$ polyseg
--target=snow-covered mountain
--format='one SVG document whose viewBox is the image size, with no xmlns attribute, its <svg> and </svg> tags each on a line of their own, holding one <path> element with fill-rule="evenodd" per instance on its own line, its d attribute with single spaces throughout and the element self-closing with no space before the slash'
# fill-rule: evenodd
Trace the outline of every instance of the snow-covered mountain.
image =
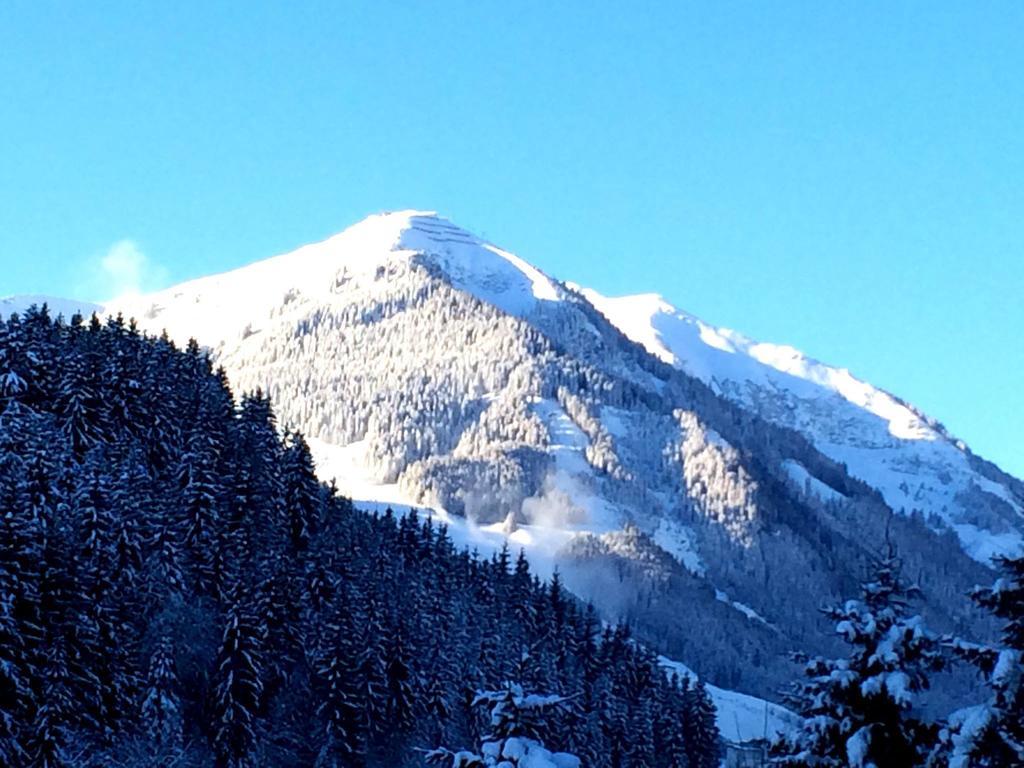
<svg viewBox="0 0 1024 768">
<path fill-rule="evenodd" d="M 939 424 L 908 403 L 855 377 L 850 371 L 817 362 L 790 346 L 757 342 L 731 330 L 712 326 L 674 307 L 655 294 L 608 298 L 585 288 L 583 294 L 627 336 L 664 361 L 696 377 L 727 398 L 773 422 L 800 432 L 827 456 L 846 465 L 851 474 L 878 490 L 892 509 L 905 513 L 916 511 L 930 516 L 937 527 L 947 526 L 956 532 L 968 554 L 986 564 L 993 555 L 1013 553 L 1022 547 L 1021 524 L 1024 513 L 1024 485 L 974 456 L 963 442 L 955 439 Z M 837 492 L 794 463 L 787 466 L 796 481 L 824 499 L 836 498 Z"/>
<path fill-rule="evenodd" d="M 610 611 L 630 615 L 647 638 L 722 686 L 772 693 L 789 673 L 777 658 L 787 650 L 828 646 L 816 622 L 820 604 L 849 594 L 866 561 L 887 539 L 898 545 L 908 570 L 923 585 L 928 619 L 940 628 L 973 627 L 983 633 L 962 596 L 970 585 L 989 579 L 982 562 L 1021 543 L 1024 485 L 975 456 L 911 406 L 839 370 L 807 359 L 791 348 L 762 344 L 700 322 L 651 295 L 611 299 L 554 278 L 432 213 L 408 211 L 373 216 L 332 238 L 243 268 L 113 303 L 104 310 L 134 317 L 143 329 L 208 346 L 238 391 L 261 387 L 272 394 L 282 426 L 298 427 L 311 439 L 321 475 L 357 499 L 428 506 L 450 524 L 457 539 L 486 551 L 509 539 L 542 568 L 558 563 L 569 585 Z"/>
</svg>

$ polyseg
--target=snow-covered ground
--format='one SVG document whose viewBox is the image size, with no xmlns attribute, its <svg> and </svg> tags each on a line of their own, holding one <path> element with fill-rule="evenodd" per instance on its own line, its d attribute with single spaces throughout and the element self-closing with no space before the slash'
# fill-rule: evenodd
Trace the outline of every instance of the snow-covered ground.
<svg viewBox="0 0 1024 768">
<path fill-rule="evenodd" d="M 742 743 L 771 737 L 798 724 L 798 716 L 784 707 L 755 697 L 707 684 L 706 688 L 716 708 L 718 728 L 723 738 L 734 743 Z M 674 674 L 696 680 L 696 674 L 685 664 L 659 655 L 659 662 L 669 675 Z"/>
<path fill-rule="evenodd" d="M 501 523 L 482 526 L 467 518 L 450 514 L 439 505 L 418 503 L 396 483 L 381 483 L 375 479 L 365 460 L 365 443 L 356 443 L 346 446 L 334 446 L 312 437 L 308 441 L 318 477 L 325 482 L 335 482 L 340 493 L 353 500 L 357 507 L 369 511 L 382 512 L 389 508 L 397 514 L 403 515 L 415 508 L 421 515 L 447 527 L 448 534 L 456 547 L 479 551 L 480 555 L 486 557 L 501 550 L 507 544 L 513 551 L 528 550 L 531 566 L 541 577 L 548 578 L 553 573 L 556 552 L 571 534 L 560 529 L 555 531 L 540 530 L 537 526 L 524 525 L 509 534 Z"/>
<path fill-rule="evenodd" d="M 786 460 L 783 465 L 792 480 L 801 488 L 825 501 L 840 501 L 845 498 L 842 494 L 809 473 L 805 467 L 798 462 L 791 460 Z"/>
</svg>

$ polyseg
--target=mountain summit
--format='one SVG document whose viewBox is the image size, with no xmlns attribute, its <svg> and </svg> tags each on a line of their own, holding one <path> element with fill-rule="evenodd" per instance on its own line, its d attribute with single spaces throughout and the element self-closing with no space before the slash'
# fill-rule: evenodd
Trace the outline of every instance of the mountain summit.
<svg viewBox="0 0 1024 768">
<path fill-rule="evenodd" d="M 968 626 L 986 632 L 959 597 L 972 585 L 988 580 L 987 558 L 1022 545 L 1024 485 L 977 457 L 913 407 L 842 370 L 809 359 L 791 348 L 757 342 L 679 311 L 656 295 L 610 298 L 555 278 L 433 213 L 406 211 L 375 215 L 327 240 L 223 274 L 207 277 L 105 307 L 135 318 L 143 329 L 207 345 L 237 391 L 261 388 L 272 396 L 281 426 L 299 428 L 311 439 L 321 475 L 357 499 L 428 506 L 466 544 L 487 550 L 509 540 L 542 566 L 557 563 L 570 587 L 610 612 L 629 616 L 648 639 L 719 684 L 772 694 L 787 677 L 779 656 L 793 649 L 821 650 L 832 641 L 816 628 L 819 605 L 849 594 L 871 556 L 892 542 L 922 587 L 927 618 L 938 629 Z"/>
</svg>

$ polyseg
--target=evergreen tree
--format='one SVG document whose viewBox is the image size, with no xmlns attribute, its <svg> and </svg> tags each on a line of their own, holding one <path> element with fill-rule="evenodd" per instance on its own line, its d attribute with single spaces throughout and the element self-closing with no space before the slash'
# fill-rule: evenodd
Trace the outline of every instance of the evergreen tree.
<svg viewBox="0 0 1024 768">
<path fill-rule="evenodd" d="M 285 502 L 289 517 L 289 532 L 291 545 L 295 551 L 304 550 L 308 545 L 321 503 L 318 483 L 315 476 L 312 458 L 307 443 L 300 433 L 289 433 L 282 461 Z"/>
<path fill-rule="evenodd" d="M 937 728 L 917 717 L 911 710 L 914 695 L 929 687 L 928 673 L 945 666 L 937 638 L 927 631 L 919 617 L 910 615 L 908 599 L 915 592 L 901 582 L 899 562 L 891 551 L 878 564 L 873 577 L 861 585 L 861 598 L 827 610 L 826 614 L 835 624 L 837 634 L 851 646 L 850 657 L 838 660 L 812 659 L 805 664 L 805 679 L 790 696 L 791 705 L 804 719 L 803 728 L 780 739 L 773 747 L 777 762 L 782 765 L 863 768 L 875 765 L 923 766 L 935 740 Z"/>
<path fill-rule="evenodd" d="M 385 667 L 385 682 L 387 693 L 385 711 L 390 731 L 406 732 L 411 730 L 415 723 L 415 704 L 418 694 L 403 640 L 400 628 L 389 645 Z"/>
<path fill-rule="evenodd" d="M 181 739 L 182 716 L 179 695 L 179 685 L 176 673 L 172 642 L 166 637 L 161 639 L 152 652 L 140 712 L 144 729 L 149 738 L 157 749 L 177 745 Z"/>
<path fill-rule="evenodd" d="M 537 740 L 545 729 L 544 719 L 547 714 L 563 705 L 566 699 L 552 695 L 524 694 L 520 685 L 509 683 L 501 690 L 479 692 L 474 704 L 487 708 L 489 715 L 490 727 L 478 752 L 459 751 L 455 752 L 442 747 L 426 753 L 426 762 L 430 765 L 452 766 L 456 768 L 580 768 L 579 759 L 567 753 L 552 753 Z"/>
<path fill-rule="evenodd" d="M 331 624 L 328 629 L 333 635 L 333 641 L 318 661 L 316 672 L 319 680 L 320 698 L 316 711 L 324 725 L 322 741 L 315 765 L 325 768 L 358 768 L 365 764 L 365 727 L 354 659 L 353 639 L 347 617 L 343 617 L 340 623 Z"/>
<path fill-rule="evenodd" d="M 1004 575 L 989 588 L 976 588 L 972 594 L 974 600 L 1004 622 L 1001 634 L 1002 647 L 989 647 L 957 640 L 950 643 L 957 655 L 977 667 L 986 680 L 990 690 L 990 698 L 985 704 L 959 712 L 944 733 L 944 748 L 936 758 L 936 763 L 946 762 L 953 768 L 981 768 L 1024 765 L 1024 557 L 1004 558 L 996 560 Z"/>
<path fill-rule="evenodd" d="M 220 763 L 231 768 L 243 768 L 257 763 L 255 757 L 258 745 L 257 722 L 263 691 L 263 660 L 265 633 L 255 612 L 243 605 L 235 605 L 229 610 L 217 663 L 218 680 L 215 695 L 214 710 L 216 717 L 214 744 Z"/>
<path fill-rule="evenodd" d="M 669 694 L 660 699 L 654 721 L 654 735 L 658 748 L 660 764 L 666 768 L 690 768 L 685 732 L 688 718 L 686 708 L 687 699 L 686 692 L 690 684 L 689 678 L 684 678 L 681 685 L 678 674 L 674 672 L 668 685 Z M 684 685 L 682 702 L 678 702 L 671 694 L 679 690 Z"/>
<path fill-rule="evenodd" d="M 683 731 L 690 768 L 717 768 L 721 759 L 721 750 L 716 723 L 716 710 L 703 682 L 698 680 L 689 684 L 684 697 L 684 712 Z"/>
<path fill-rule="evenodd" d="M 58 640 L 50 644 L 40 661 L 45 687 L 40 693 L 39 705 L 34 713 L 32 729 L 31 765 L 40 768 L 65 768 L 72 763 L 68 747 L 74 721 L 70 671 L 64 643 Z"/>
</svg>

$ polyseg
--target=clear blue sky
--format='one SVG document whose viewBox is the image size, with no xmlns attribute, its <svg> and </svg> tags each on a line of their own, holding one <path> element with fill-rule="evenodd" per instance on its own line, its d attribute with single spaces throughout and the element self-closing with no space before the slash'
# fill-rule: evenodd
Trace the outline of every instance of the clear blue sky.
<svg viewBox="0 0 1024 768">
<path fill-rule="evenodd" d="M 790 343 L 898 393 L 938 417 L 982 454 L 1024 476 L 1024 4 L 1016 2 L 707 3 L 491 2 L 86 3 L 7 0 L 0 10 L 0 294 L 35 291 L 97 299 L 105 288 L 88 274 L 115 243 L 129 239 L 147 256 L 146 288 L 239 265 L 328 235 L 379 209 L 434 208 L 556 275 L 613 294 L 656 290 L 683 309 L 765 340 Z"/>
</svg>

